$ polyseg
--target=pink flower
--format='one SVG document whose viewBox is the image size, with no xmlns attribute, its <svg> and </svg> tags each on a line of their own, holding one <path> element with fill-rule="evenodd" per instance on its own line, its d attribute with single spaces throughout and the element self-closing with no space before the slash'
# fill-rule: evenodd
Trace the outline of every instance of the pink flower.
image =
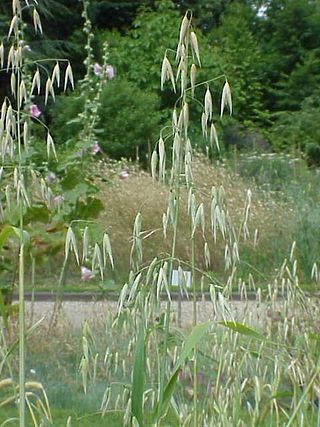
<svg viewBox="0 0 320 427">
<path fill-rule="evenodd" d="M 128 171 L 124 170 L 125 171 L 121 171 L 119 174 L 119 178 L 124 180 L 128 178 L 129 176 Z"/>
<path fill-rule="evenodd" d="M 106 74 L 108 79 L 110 80 L 114 78 L 114 74 L 115 75 L 113 66 L 109 64 L 107 64 L 106 67 Z"/>
<path fill-rule="evenodd" d="M 98 143 L 99 142 L 94 142 L 92 146 L 91 147 L 91 152 L 94 156 L 95 155 L 99 152 L 101 151 L 101 149 Z"/>
<path fill-rule="evenodd" d="M 37 118 L 41 115 L 41 111 L 36 104 L 31 104 L 30 107 L 30 114 L 33 118 Z"/>
<path fill-rule="evenodd" d="M 93 66 L 93 71 L 96 76 L 99 76 L 101 74 L 102 70 L 102 68 L 99 63 L 95 63 Z"/>
<path fill-rule="evenodd" d="M 81 266 L 81 280 L 84 281 L 88 281 L 94 277 L 94 276 L 91 270 L 85 267 L 86 266 Z"/>
</svg>

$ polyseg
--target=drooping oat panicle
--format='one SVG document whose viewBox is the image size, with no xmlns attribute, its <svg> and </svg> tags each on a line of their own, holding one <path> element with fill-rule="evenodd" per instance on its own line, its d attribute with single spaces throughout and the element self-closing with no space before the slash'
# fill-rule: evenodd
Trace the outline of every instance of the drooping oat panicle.
<svg viewBox="0 0 320 427">
<path fill-rule="evenodd" d="M 229 109 L 229 112 L 231 116 L 232 114 L 232 103 L 231 90 L 228 82 L 227 79 L 224 85 L 222 93 L 220 115 L 222 118 L 224 110 L 224 109 L 226 105 Z"/>
<path fill-rule="evenodd" d="M 190 41 L 193 57 L 194 55 L 197 59 L 199 66 L 201 67 L 200 55 L 199 50 L 198 42 L 196 34 L 192 31 L 190 34 Z"/>
</svg>

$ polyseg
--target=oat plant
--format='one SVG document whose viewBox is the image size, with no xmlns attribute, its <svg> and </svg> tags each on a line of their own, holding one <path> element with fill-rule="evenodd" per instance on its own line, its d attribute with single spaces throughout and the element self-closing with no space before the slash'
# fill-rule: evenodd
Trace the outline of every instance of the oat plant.
<svg viewBox="0 0 320 427">
<path fill-rule="evenodd" d="M 12 17 L 7 35 L 3 38 L 0 47 L 0 58 L 1 72 L 5 73 L 10 84 L 10 91 L 2 102 L 0 129 L 1 174 L 1 205 L 2 237 L 8 238 L 12 235 L 18 237 L 19 243 L 18 283 L 19 303 L 19 336 L 18 340 L 19 354 L 19 376 L 17 392 L 14 378 L 9 378 L 7 383 L 12 385 L 13 392 L 13 399 L 19 408 L 19 426 L 26 426 L 26 407 L 35 426 L 39 425 L 41 417 L 50 421 L 51 417 L 47 400 L 45 393 L 41 385 L 26 382 L 25 360 L 26 356 L 26 323 L 24 293 L 25 289 L 25 274 L 26 258 L 31 245 L 25 219 L 26 212 L 38 201 L 33 191 L 35 187 L 43 188 L 41 174 L 32 166 L 32 129 L 36 122 L 44 127 L 47 136 L 46 139 L 48 162 L 57 161 L 57 156 L 53 139 L 47 127 L 40 119 L 41 112 L 33 100 L 33 96 L 42 94 L 46 105 L 50 97 L 55 99 L 55 91 L 62 84 L 61 79 L 62 69 L 64 73 L 64 80 L 63 89 L 66 90 L 68 85 L 73 86 L 73 78 L 70 62 L 61 60 L 31 61 L 28 57 L 28 50 L 26 40 L 24 40 L 25 26 L 25 17 L 31 16 L 35 33 L 42 34 L 42 26 L 36 2 L 12 0 Z M 28 386 L 42 392 L 42 398 L 34 392 L 28 391 Z M 35 410 L 34 398 L 41 402 L 40 409 Z M 48 199 L 43 197 L 41 202 L 48 206 Z M 9 359 L 12 350 L 4 358 Z"/>
</svg>

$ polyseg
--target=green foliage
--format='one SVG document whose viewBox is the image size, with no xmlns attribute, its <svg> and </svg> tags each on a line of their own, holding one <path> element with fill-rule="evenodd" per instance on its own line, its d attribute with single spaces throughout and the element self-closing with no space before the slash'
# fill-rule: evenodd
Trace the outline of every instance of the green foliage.
<svg viewBox="0 0 320 427">
<path fill-rule="evenodd" d="M 172 0 L 157 1 L 155 10 L 142 6 L 130 30 L 123 36 L 115 32 L 105 32 L 100 35 L 101 41 L 108 40 L 110 43 L 110 62 L 115 65 L 117 73 L 118 79 L 124 78 L 135 83 L 142 89 L 159 93 L 161 64 L 163 59 L 164 50 L 164 46 L 171 50 L 175 48 L 178 35 L 176 23 L 179 15 L 174 9 Z"/>
<path fill-rule="evenodd" d="M 319 102 L 315 97 L 305 98 L 300 111 L 288 111 L 276 114 L 276 121 L 270 133 L 270 139 L 273 146 L 276 150 L 289 150 L 293 152 L 296 150 L 307 150 L 306 155 L 310 165 L 316 164 L 316 151 L 312 147 L 319 145 L 320 137 L 320 117 Z M 311 143 L 311 147 L 307 148 Z"/>
<path fill-rule="evenodd" d="M 119 78 L 109 83 L 104 89 L 101 100 L 101 107 L 99 111 L 100 120 L 98 124 L 100 130 L 98 135 L 98 139 L 104 152 L 113 158 L 120 159 L 121 157 L 134 158 L 138 147 L 141 160 L 145 160 L 145 156 L 148 151 L 148 143 L 153 143 L 157 136 L 161 117 L 159 110 L 159 99 L 156 94 L 150 92 L 146 92 L 141 89 L 134 83 Z"/>
<path fill-rule="evenodd" d="M 263 77 L 264 71 L 262 65 L 262 57 L 257 40 L 254 35 L 250 27 L 251 23 L 254 18 L 252 10 L 247 6 L 242 5 L 238 3 L 232 3 L 223 16 L 220 25 L 217 29 L 213 29 L 207 36 L 208 40 L 212 45 L 212 49 L 205 59 L 207 69 L 209 69 L 211 74 L 218 75 L 222 73 L 226 75 L 230 84 L 234 101 L 234 118 L 247 126 L 253 126 L 257 127 L 266 122 L 268 115 L 262 102 L 263 82 Z"/>
<path fill-rule="evenodd" d="M 134 158 L 138 147 L 140 157 L 143 161 L 148 151 L 148 142 L 153 143 L 156 137 L 161 116 L 158 110 L 159 100 L 155 94 L 143 92 L 136 84 L 122 79 L 115 79 L 107 83 L 102 91 L 101 98 L 101 105 L 98 112 L 99 120 L 97 124 L 96 138 L 104 153 L 114 158 Z M 61 96 L 57 101 L 57 105 L 52 109 L 53 124 L 52 129 L 58 143 L 63 144 L 70 139 L 70 146 L 77 142 L 77 136 L 81 130 L 81 121 L 77 117 L 84 103 L 84 99 L 77 94 L 66 96 Z"/>
</svg>

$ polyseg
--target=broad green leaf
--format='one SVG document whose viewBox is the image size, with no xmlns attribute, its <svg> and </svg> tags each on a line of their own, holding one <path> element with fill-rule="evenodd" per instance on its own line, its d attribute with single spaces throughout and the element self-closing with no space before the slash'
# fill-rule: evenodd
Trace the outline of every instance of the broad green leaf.
<svg viewBox="0 0 320 427">
<path fill-rule="evenodd" d="M 15 237 L 20 240 L 20 237 L 21 233 L 19 228 L 11 226 L 12 225 L 5 225 L 3 229 L 1 230 L 0 235 L 0 250 L 2 249 L 5 243 L 9 237 Z M 28 233 L 25 231 L 23 231 L 22 237 L 24 245 L 28 245 L 30 241 L 30 237 Z"/>
<path fill-rule="evenodd" d="M 164 413 L 169 403 L 173 393 L 181 366 L 182 366 L 187 358 L 189 358 L 192 353 L 194 348 L 200 341 L 207 331 L 210 323 L 206 322 L 201 324 L 197 325 L 192 329 L 191 334 L 187 337 L 180 355 L 174 370 L 165 387 L 164 390 L 162 401 L 159 401 L 155 409 L 154 414 L 154 422 L 156 417 L 158 420 Z"/>
<path fill-rule="evenodd" d="M 255 330 L 243 324 L 237 322 L 229 321 L 220 321 L 219 324 L 228 328 L 243 335 L 262 341 L 265 341 L 266 339 L 264 336 Z"/>
</svg>

